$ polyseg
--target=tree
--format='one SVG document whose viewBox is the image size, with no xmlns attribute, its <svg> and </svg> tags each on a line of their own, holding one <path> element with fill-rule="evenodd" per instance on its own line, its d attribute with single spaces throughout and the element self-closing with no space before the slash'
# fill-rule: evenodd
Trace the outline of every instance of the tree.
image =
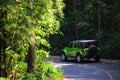
<svg viewBox="0 0 120 80">
<path fill-rule="evenodd" d="M 0 72 L 2 77 L 7 77 L 16 79 L 21 78 L 28 78 L 26 79 L 30 78 L 28 77 L 32 73 L 34 72 L 35 73 L 34 78 L 38 78 L 41 79 L 45 78 L 43 76 L 41 77 L 44 73 L 44 68 L 47 67 L 47 64 L 44 66 L 46 58 L 49 54 L 50 45 L 48 39 L 49 38 L 51 34 L 57 33 L 58 29 L 59 31 L 60 23 L 61 19 L 62 21 L 63 15 L 62 11 L 63 7 L 63 1 L 61 0 L 33 0 L 35 1 L 29 0 L 5 0 L 1 0 L 0 3 L 0 19 L 0 28 L 1 26 L 0 33 L 0 41 L 2 42 L 0 46 L 1 50 L 0 57 Z M 25 60 L 25 55 L 27 55 L 27 63 L 23 60 Z M 56 71 L 52 73 L 59 72 L 56 68 Z M 47 78 L 48 74 L 43 75 Z M 50 67 L 49 70 L 52 69 L 53 66 Z M 26 73 L 26 71 L 26 69 L 28 73 L 30 73 L 29 75 Z M 39 78 L 36 74 L 40 74 Z M 27 74 L 28 76 L 25 76 L 23 75 Z M 51 76 L 55 78 L 55 75 Z M 48 66 L 51 66 L 50 65 L 48 62 Z M 5 74 L 2 73 L 4 72 Z M 4 1 L 4 5 L 3 3 Z M 28 67 L 27 65 L 28 63 Z"/>
<path fill-rule="evenodd" d="M 101 44 L 101 11 L 100 0 L 97 0 L 98 6 L 98 12 L 97 10 L 98 14 L 98 29 L 99 39 L 98 37 L 100 46 Z"/>
<path fill-rule="evenodd" d="M 0 2 L 1 5 L 0 5 L 0 76 L 4 76 L 5 77 L 7 76 L 7 72 L 6 72 L 6 54 L 5 54 L 5 50 L 7 48 L 7 41 L 6 41 L 6 38 L 8 38 L 8 34 L 6 33 L 7 32 L 5 27 L 5 24 L 6 22 L 4 18 L 6 18 L 7 15 L 7 12 L 6 12 L 5 7 L 7 7 L 5 6 L 5 1 L 2 0 Z M 5 7 L 4 7 L 5 6 Z"/>
<path fill-rule="evenodd" d="M 35 28 L 33 24 L 33 22 L 29 23 L 31 25 L 27 25 L 30 27 L 30 35 L 29 33 L 30 37 L 30 39 L 29 43 L 30 41 L 28 49 L 28 55 L 27 53 L 28 59 L 27 57 L 28 61 L 27 59 L 28 68 L 27 66 L 27 72 L 32 73 L 30 72 L 34 72 L 35 62 L 35 35 L 34 28 Z M 30 14 L 29 16 L 31 16 L 31 20 L 33 20 L 33 8 L 34 4 L 33 0 L 30 0 L 30 12 L 29 10 Z"/>
</svg>

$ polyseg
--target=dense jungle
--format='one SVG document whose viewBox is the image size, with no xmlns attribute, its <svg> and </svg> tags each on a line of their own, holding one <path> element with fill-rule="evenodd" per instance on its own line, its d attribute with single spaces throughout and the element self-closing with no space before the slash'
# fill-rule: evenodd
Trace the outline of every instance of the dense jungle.
<svg viewBox="0 0 120 80">
<path fill-rule="evenodd" d="M 63 72 L 59 69 L 55 67 L 54 66 L 52 62 L 47 61 L 47 58 L 51 55 L 60 55 L 60 52 L 70 41 L 75 40 L 94 39 L 99 41 L 100 46 L 102 49 L 103 58 L 110 59 L 120 59 L 120 50 L 119 52 L 120 46 L 120 4 L 119 6 L 120 0 L 0 0 L 0 76 L 0 80 L 63 80 Z"/>
</svg>

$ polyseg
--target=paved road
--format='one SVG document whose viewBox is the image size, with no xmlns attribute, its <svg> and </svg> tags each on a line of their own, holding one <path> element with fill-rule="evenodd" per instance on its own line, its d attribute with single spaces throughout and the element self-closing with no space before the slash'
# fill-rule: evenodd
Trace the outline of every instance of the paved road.
<svg viewBox="0 0 120 80">
<path fill-rule="evenodd" d="M 65 62 L 61 61 L 58 57 L 58 59 L 53 59 L 52 61 L 54 62 L 55 66 L 56 66 L 62 69 L 64 73 L 64 80 L 120 80 L 120 65 L 110 64 L 104 64 L 100 62 L 88 61 L 83 62 L 85 63 L 78 63 L 74 60 L 68 61 L 69 62 Z"/>
</svg>

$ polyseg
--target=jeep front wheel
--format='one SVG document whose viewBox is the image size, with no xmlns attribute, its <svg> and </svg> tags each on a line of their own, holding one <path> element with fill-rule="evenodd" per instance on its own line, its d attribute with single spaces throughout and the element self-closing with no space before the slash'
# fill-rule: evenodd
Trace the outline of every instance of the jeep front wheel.
<svg viewBox="0 0 120 80">
<path fill-rule="evenodd" d="M 61 60 L 63 61 L 67 61 L 67 57 L 63 52 L 61 55 Z"/>
<path fill-rule="evenodd" d="M 79 63 L 83 61 L 83 59 L 78 53 L 77 58 L 77 62 Z"/>
</svg>

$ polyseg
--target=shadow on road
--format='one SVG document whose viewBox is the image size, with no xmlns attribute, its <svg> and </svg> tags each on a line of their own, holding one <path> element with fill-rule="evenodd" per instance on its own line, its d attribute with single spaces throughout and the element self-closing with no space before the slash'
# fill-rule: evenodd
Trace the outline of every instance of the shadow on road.
<svg viewBox="0 0 120 80">
<path fill-rule="evenodd" d="M 49 60 L 49 61 L 53 61 L 55 65 L 56 66 L 63 70 L 64 74 L 64 80 L 120 80 L 120 75 L 119 77 L 120 71 L 120 65 L 116 65 L 103 63 L 105 61 L 96 62 L 93 60 L 92 59 L 88 60 L 84 60 L 84 62 L 80 63 L 78 63 L 75 59 L 71 59 L 68 61 L 62 61 L 60 57 L 60 56 L 55 57 L 54 55 L 54 57 L 50 57 Z"/>
</svg>

